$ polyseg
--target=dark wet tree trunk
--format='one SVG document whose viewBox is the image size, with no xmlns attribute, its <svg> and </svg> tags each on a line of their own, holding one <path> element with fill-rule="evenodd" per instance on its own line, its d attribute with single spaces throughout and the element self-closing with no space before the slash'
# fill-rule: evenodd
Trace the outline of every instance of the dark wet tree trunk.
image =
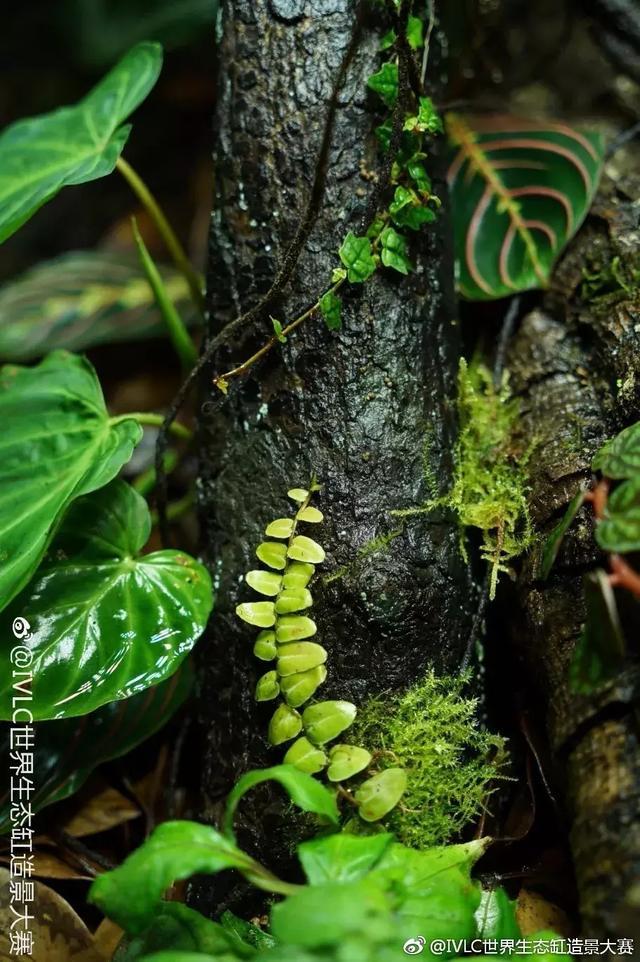
<svg viewBox="0 0 640 962">
<path fill-rule="evenodd" d="M 256 565 L 254 551 L 268 522 L 288 511 L 287 488 L 306 485 L 313 471 L 323 486 L 318 502 L 326 518 L 317 536 L 328 555 L 313 589 L 318 636 L 330 653 L 323 697 L 345 697 L 359 704 L 371 693 L 407 687 L 432 662 L 439 671 L 457 670 L 467 643 L 475 597 L 472 580 L 461 560 L 453 524 L 437 516 L 421 516 L 404 525 L 390 513 L 426 501 L 425 452 L 440 487 L 448 484 L 455 427 L 454 404 L 459 345 L 453 290 L 452 256 L 445 203 L 437 229 L 423 233 L 410 250 L 416 270 L 408 279 L 387 271 L 346 292 L 342 332 L 331 333 L 314 317 L 269 358 L 217 414 L 203 417 L 200 498 L 205 547 L 217 584 L 216 617 L 200 649 L 200 712 L 208 735 L 201 777 L 208 819 L 215 820 L 222 800 L 240 773 L 281 760 L 283 750 L 269 748 L 264 735 L 273 704 L 257 706 L 252 696 L 261 665 L 251 656 L 255 631 L 234 617 L 235 604 L 252 596 L 241 575 Z M 346 51 L 351 50 L 337 102 L 326 167 L 326 186 L 313 227 L 285 293 L 269 312 L 285 323 L 313 302 L 329 282 L 340 242 L 349 229 L 362 234 L 361 223 L 378 161 L 372 129 L 380 119 L 366 93 L 366 77 L 377 68 L 379 32 L 364 22 L 355 43 L 356 5 L 352 0 L 228 0 L 223 5 L 215 169 L 217 193 L 211 239 L 209 298 L 212 332 L 255 303 L 268 288 L 311 196 L 327 116 Z M 271 863 L 284 852 L 282 805 L 275 795 L 257 791 L 246 801 L 239 821 L 240 835 L 256 855 Z M 267 314 L 253 339 L 217 358 L 216 373 L 246 358 L 273 330 Z M 205 896 L 208 909 L 221 902 L 224 880 Z M 428 162 L 437 182 L 440 161 L 433 156 Z M 203 385 L 205 398 L 214 392 L 209 380 Z"/>
<path fill-rule="evenodd" d="M 574 523 L 548 580 L 540 580 L 539 554 L 528 561 L 519 584 L 523 618 L 514 635 L 532 672 L 533 689 L 544 707 L 558 786 L 565 801 L 585 935 L 601 938 L 638 936 L 637 907 L 632 910 L 632 890 L 640 881 L 640 745 L 638 720 L 639 672 L 633 665 L 595 697 L 573 696 L 568 685 L 568 667 L 584 620 L 583 573 L 606 562 L 594 545 L 592 511 L 585 505 Z M 640 236 L 637 229 L 637 181 L 608 186 L 556 274 L 555 289 L 547 296 L 544 308 L 527 316 L 509 358 L 515 390 L 523 396 L 523 429 L 536 446 L 532 464 L 532 506 L 535 520 L 545 534 L 557 523 L 573 494 L 591 482 L 591 458 L 602 443 L 623 427 L 640 419 L 640 305 L 636 296 L 619 290 L 587 302 L 579 295 L 584 269 L 606 268 L 617 255 L 627 266 L 640 263 Z M 637 604 L 624 606 L 626 632 L 637 658 L 638 621 Z"/>
</svg>

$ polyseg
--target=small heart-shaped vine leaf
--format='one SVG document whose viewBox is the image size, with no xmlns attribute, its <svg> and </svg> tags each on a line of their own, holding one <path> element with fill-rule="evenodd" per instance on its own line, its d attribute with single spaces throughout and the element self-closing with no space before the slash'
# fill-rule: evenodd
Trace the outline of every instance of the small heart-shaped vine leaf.
<svg viewBox="0 0 640 962">
<path fill-rule="evenodd" d="M 594 470 L 599 470 L 606 476 L 613 479 L 625 479 L 637 477 L 640 472 L 640 422 L 636 422 L 605 443 L 597 452 L 592 463 Z"/>
<path fill-rule="evenodd" d="M 212 605 L 211 579 L 203 566 L 182 552 L 167 550 L 140 556 L 140 550 L 149 538 L 151 522 L 147 503 L 127 484 L 117 479 L 104 488 L 77 501 L 68 512 L 49 553 L 33 581 L 5 613 L 1 622 L 5 638 L 9 638 L 12 619 L 27 612 L 32 638 L 23 642 L 32 652 L 33 695 L 32 710 L 36 720 L 69 717 L 87 713 L 111 701 L 126 698 L 168 678 L 176 670 L 205 627 Z M 12 678 L 7 671 L 0 681 L 0 717 L 11 718 Z"/>
<path fill-rule="evenodd" d="M 243 796 L 256 785 L 269 781 L 276 781 L 284 788 L 293 803 L 304 811 L 320 815 L 336 825 L 340 822 L 334 794 L 314 778 L 290 765 L 285 764 L 249 772 L 240 778 L 228 796 L 224 824 L 224 832 L 229 838 L 233 838 L 233 820 L 238 804 Z"/>
<path fill-rule="evenodd" d="M 406 254 L 406 242 L 405 238 L 391 227 L 387 227 L 381 233 L 380 238 L 382 246 L 381 257 L 383 265 L 393 269 L 405 275 L 411 272 L 413 268 Z"/>
<path fill-rule="evenodd" d="M 597 524 L 595 534 L 597 542 L 602 549 L 610 553 L 628 553 L 640 550 L 640 480 L 636 478 L 622 483 L 615 489 L 608 499 L 603 519 Z"/>
<path fill-rule="evenodd" d="M 367 86 L 379 95 L 388 108 L 392 108 L 398 96 L 399 76 L 398 65 L 390 61 L 383 64 L 381 68 L 375 73 L 370 76 L 367 81 Z"/>
<path fill-rule="evenodd" d="M 100 764 L 123 755 L 148 738 L 167 722 L 188 696 L 193 682 L 193 671 L 187 660 L 170 679 L 130 698 L 108 704 L 84 717 L 37 723 L 34 741 L 34 769 L 38 771 L 38 778 L 31 800 L 32 811 L 36 812 L 75 793 L 82 786 L 89 775 Z M 10 827 L 10 800 L 8 786 L 6 792 L 0 794 L 0 834 L 4 834 Z M 0 749 L 7 759 L 12 748 L 10 726 L 6 724 L 0 743 Z"/>
<path fill-rule="evenodd" d="M 128 138 L 131 127 L 122 123 L 146 97 L 158 78 L 162 63 L 162 49 L 159 44 L 144 42 L 132 48 L 95 88 L 76 105 L 59 109 L 47 114 L 18 121 L 3 131 L 0 137 L 0 242 L 9 237 L 64 186 L 80 184 L 102 177 L 112 172 Z"/>
<path fill-rule="evenodd" d="M 0 356 L 11 361 L 31 360 L 60 347 L 76 352 L 98 344 L 146 339 L 165 336 L 166 327 L 157 309 L 151 289 L 141 273 L 138 258 L 105 251 L 69 253 L 38 265 L 0 289 Z M 185 278 L 171 267 L 161 267 L 161 274 L 166 288 L 177 308 L 190 325 L 197 321 Z"/>
<path fill-rule="evenodd" d="M 342 325 L 341 314 L 342 302 L 339 296 L 332 290 L 328 290 L 319 300 L 319 306 L 327 328 L 334 331 L 340 330 Z"/>
<path fill-rule="evenodd" d="M 112 480 L 131 455 L 143 432 L 137 421 L 127 417 L 109 418 L 98 379 L 92 365 L 85 359 L 59 350 L 50 355 L 35 368 L 6 366 L 0 372 L 0 420 L 5 426 L 0 449 L 0 609 L 7 605 L 30 579 L 43 556 L 64 512 L 72 500 L 97 489 Z"/>
<path fill-rule="evenodd" d="M 598 185 L 604 158 L 604 141 L 599 133 L 577 131 L 565 124 L 541 123 L 505 116 L 463 117 L 450 113 L 446 118 L 446 129 L 453 150 L 447 179 L 451 190 L 459 290 L 464 297 L 474 300 L 488 300 L 507 296 L 519 291 L 546 286 L 555 260 L 582 222 L 587 213 Z"/>
<path fill-rule="evenodd" d="M 358 237 L 350 231 L 346 236 L 339 250 L 340 259 L 347 269 L 347 277 L 350 283 L 363 283 L 376 271 L 376 262 L 373 257 L 371 242 L 368 237 Z"/>
</svg>

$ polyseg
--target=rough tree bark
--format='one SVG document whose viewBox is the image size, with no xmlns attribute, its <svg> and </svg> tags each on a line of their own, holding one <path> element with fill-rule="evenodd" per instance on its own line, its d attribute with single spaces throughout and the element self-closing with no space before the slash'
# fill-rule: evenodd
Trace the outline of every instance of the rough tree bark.
<svg viewBox="0 0 640 962">
<path fill-rule="evenodd" d="M 593 539 L 592 511 L 585 506 L 572 527 L 548 581 L 539 580 L 539 555 L 527 562 L 519 587 L 524 619 L 513 635 L 523 650 L 547 718 L 547 727 L 558 779 L 565 798 L 585 935 L 601 938 L 633 936 L 630 925 L 632 889 L 640 879 L 640 745 L 638 723 L 639 672 L 633 665 L 593 698 L 573 696 L 568 687 L 568 667 L 584 618 L 582 575 L 602 561 Z M 640 307 L 637 295 L 620 291 L 587 304 L 578 294 L 584 267 L 608 266 L 614 256 L 639 264 L 640 254 L 637 207 L 638 179 L 605 187 L 589 219 L 558 270 L 554 287 L 543 307 L 527 316 L 513 345 L 509 361 L 513 386 L 523 399 L 523 430 L 536 445 L 532 466 L 533 516 L 543 533 L 550 531 L 579 487 L 591 483 L 591 461 L 596 450 L 609 437 L 640 418 Z M 626 627 L 630 639 L 638 639 L 638 611 L 629 608 Z"/>
<path fill-rule="evenodd" d="M 329 334 L 320 319 L 312 319 L 268 360 L 219 413 L 203 416 L 200 502 L 206 550 L 217 584 L 216 618 L 200 650 L 200 710 L 208 735 L 201 776 L 208 820 L 215 820 L 222 799 L 242 771 L 279 761 L 283 751 L 269 749 L 264 736 L 273 706 L 256 705 L 252 695 L 260 668 L 251 653 L 255 632 L 234 617 L 235 604 L 252 596 L 241 575 L 255 564 L 254 552 L 267 522 L 287 511 L 286 489 L 304 485 L 314 471 L 324 487 L 318 503 L 327 518 L 318 536 L 328 552 L 322 575 L 340 575 L 313 586 L 319 637 L 330 653 L 323 697 L 347 697 L 357 704 L 376 691 L 406 687 L 432 662 L 439 671 L 456 670 L 468 639 L 476 591 L 470 574 L 461 561 L 454 525 L 441 517 L 420 517 L 402 526 L 389 512 L 422 503 L 427 497 L 423 453 L 428 441 L 431 465 L 443 487 L 447 481 L 455 427 L 454 400 L 459 347 L 452 286 L 452 258 L 445 206 L 438 228 L 423 235 L 410 251 L 417 270 L 407 279 L 385 272 L 345 297 L 343 331 Z M 223 8 L 215 168 L 217 195 L 212 229 L 209 299 L 212 332 L 255 303 L 266 290 L 307 206 L 336 78 L 354 32 L 357 4 L 349 0 L 225 0 Z M 359 232 L 376 162 L 373 127 L 378 121 L 366 92 L 366 77 L 378 67 L 378 33 L 365 22 L 339 91 L 321 208 L 285 295 L 270 312 L 285 322 L 317 298 L 337 263 L 337 250 L 348 229 Z M 278 833 L 285 822 L 279 797 L 257 791 L 247 799 L 238 822 L 241 836 L 252 851 L 269 863 L 285 845 Z M 272 330 L 266 315 L 258 339 L 217 359 L 216 371 L 245 358 Z M 226 883 L 219 879 L 205 897 L 209 909 L 222 899 Z M 209 378 L 204 385 L 205 400 L 213 391 Z M 429 161 L 437 179 L 439 160 Z"/>
</svg>

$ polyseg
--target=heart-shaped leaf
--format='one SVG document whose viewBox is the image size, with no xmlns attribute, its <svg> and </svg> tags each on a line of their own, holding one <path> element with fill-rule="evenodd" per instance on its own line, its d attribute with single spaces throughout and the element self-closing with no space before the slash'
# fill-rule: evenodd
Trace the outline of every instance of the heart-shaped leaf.
<svg viewBox="0 0 640 962">
<path fill-rule="evenodd" d="M 128 137 L 131 126 L 121 124 L 145 98 L 156 82 L 162 65 L 162 48 L 157 43 L 141 43 L 131 49 L 91 92 L 75 105 L 14 123 L 0 134 L 0 242 L 9 237 L 64 186 L 84 183 L 112 173 Z"/>
<path fill-rule="evenodd" d="M 507 116 L 463 117 L 450 113 L 446 119 L 446 129 L 454 151 L 448 174 L 454 217 L 455 249 L 460 293 L 471 300 L 486 300 L 507 296 L 517 291 L 546 286 L 554 261 L 583 221 L 596 191 L 604 160 L 604 141 L 599 133 L 577 131 L 565 124 L 539 123 Z"/>
<path fill-rule="evenodd" d="M 393 840 L 393 835 L 384 833 L 362 837 L 343 832 L 339 832 L 326 837 L 315 838 L 298 845 L 297 852 L 310 885 L 317 885 L 334 881 L 340 882 L 360 880 L 376 866 Z"/>
<path fill-rule="evenodd" d="M 188 660 L 170 679 L 128 699 L 110 703 L 84 717 L 37 723 L 34 735 L 34 769 L 39 773 L 30 803 L 34 813 L 75 793 L 83 784 L 91 772 L 100 764 L 123 755 L 148 738 L 170 718 L 187 697 L 193 681 L 193 671 Z M 8 788 L 0 796 L 0 835 L 5 833 L 9 827 L 10 803 Z M 0 753 L 8 759 L 11 748 L 10 727 L 6 724 L 0 743 Z"/>
<path fill-rule="evenodd" d="M 71 507 L 49 553 L 33 581 L 3 616 L 4 638 L 10 638 L 11 619 L 27 613 L 32 635 L 21 642 L 32 652 L 33 695 L 32 712 L 37 720 L 78 716 L 112 701 L 126 698 L 168 678 L 176 670 L 205 627 L 212 605 L 211 580 L 203 566 L 182 552 L 170 550 L 139 556 L 152 527 L 146 501 L 122 480 L 116 480 L 103 489 L 79 500 Z M 12 677 L 7 671 L 0 681 L 0 717 L 11 717 Z"/>
<path fill-rule="evenodd" d="M 157 309 L 152 291 L 141 272 L 138 258 L 106 251 L 70 252 L 38 265 L 0 289 L 0 356 L 11 361 L 31 360 L 57 348 L 79 351 L 97 344 L 136 340 L 166 335 L 166 326 Z M 177 308 L 188 324 L 197 322 L 184 276 L 171 267 L 161 267 L 161 273 L 165 286 Z"/>
<path fill-rule="evenodd" d="M 31 369 L 6 365 L 0 372 L 0 422 L 5 425 L 0 451 L 0 609 L 4 607 L 27 583 L 41 560 L 66 508 L 73 499 L 97 489 L 112 480 L 131 455 L 142 434 L 142 428 L 133 418 L 109 418 L 98 379 L 92 365 L 85 359 L 59 350 Z"/>
</svg>

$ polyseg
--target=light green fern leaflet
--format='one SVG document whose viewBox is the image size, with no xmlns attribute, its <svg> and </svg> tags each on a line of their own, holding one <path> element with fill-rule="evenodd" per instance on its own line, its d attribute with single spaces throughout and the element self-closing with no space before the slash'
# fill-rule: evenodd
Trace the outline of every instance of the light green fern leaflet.
<svg viewBox="0 0 640 962">
<path fill-rule="evenodd" d="M 335 785 L 365 773 L 369 775 L 349 797 L 365 821 L 376 821 L 385 816 L 398 802 L 406 787 L 406 774 L 402 768 L 390 768 L 376 772 L 371 769 L 373 755 L 362 747 L 340 743 L 326 747 L 350 727 L 358 710 L 350 701 L 336 700 L 310 701 L 327 677 L 327 650 L 315 640 L 317 625 L 307 613 L 314 603 L 309 587 L 317 566 L 325 560 L 325 551 L 319 543 L 298 531 L 300 524 L 321 524 L 324 515 L 309 503 L 318 487 L 313 481 L 309 489 L 293 488 L 287 494 L 298 505 L 294 517 L 274 519 L 264 530 L 268 539 L 257 546 L 256 556 L 270 570 L 254 569 L 245 574 L 245 581 L 262 599 L 239 604 L 235 612 L 245 622 L 261 629 L 254 645 L 254 656 L 265 662 L 275 661 L 275 668 L 266 671 L 258 680 L 255 692 L 256 701 L 278 701 L 269 724 L 268 739 L 273 747 L 291 742 L 283 761 L 310 775 L 326 770 L 327 779 Z"/>
</svg>

